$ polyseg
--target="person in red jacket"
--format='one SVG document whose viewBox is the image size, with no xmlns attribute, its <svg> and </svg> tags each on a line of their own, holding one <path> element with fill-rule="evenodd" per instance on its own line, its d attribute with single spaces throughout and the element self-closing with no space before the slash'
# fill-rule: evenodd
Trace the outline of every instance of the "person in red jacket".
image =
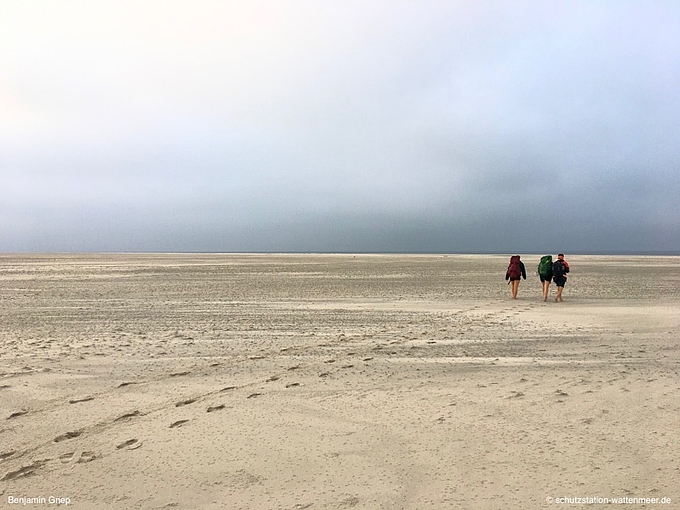
<svg viewBox="0 0 680 510">
<path fill-rule="evenodd" d="M 526 272 L 524 264 L 520 260 L 520 255 L 515 255 L 511 257 L 510 264 L 506 272 L 505 279 L 508 280 L 511 285 L 511 294 L 513 299 L 517 299 L 518 290 L 520 281 L 520 276 L 526 280 Z"/>
<path fill-rule="evenodd" d="M 567 280 L 567 274 L 570 270 L 569 265 L 565 259 L 564 261 L 564 254 L 558 254 L 558 259 L 553 264 L 553 280 L 557 287 L 557 294 L 554 302 L 563 302 L 562 293 Z"/>
</svg>

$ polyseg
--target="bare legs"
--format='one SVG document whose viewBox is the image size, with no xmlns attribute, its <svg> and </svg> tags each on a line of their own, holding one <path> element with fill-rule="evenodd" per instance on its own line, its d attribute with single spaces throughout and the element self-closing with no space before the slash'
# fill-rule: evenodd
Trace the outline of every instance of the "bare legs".
<svg viewBox="0 0 680 510">
<path fill-rule="evenodd" d="M 550 284 L 550 280 L 549 280 L 542 282 L 543 288 L 543 296 L 544 302 L 547 301 L 548 296 L 549 292 Z"/>
<path fill-rule="evenodd" d="M 510 282 L 511 284 L 511 289 L 512 297 L 513 299 L 517 299 L 518 290 L 520 281 L 518 280 L 514 280 Z"/>
<path fill-rule="evenodd" d="M 557 294 L 555 300 L 555 302 L 561 302 L 563 301 L 562 296 L 562 292 L 564 288 L 565 287 L 558 286 L 557 289 Z"/>
</svg>

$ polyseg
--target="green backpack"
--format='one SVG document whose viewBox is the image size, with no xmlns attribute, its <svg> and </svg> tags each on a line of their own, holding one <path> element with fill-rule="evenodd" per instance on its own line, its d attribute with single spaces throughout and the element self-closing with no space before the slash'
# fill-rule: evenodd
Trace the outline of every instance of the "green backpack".
<svg viewBox="0 0 680 510">
<path fill-rule="evenodd" d="M 548 278 L 552 276 L 552 255 L 546 255 L 541 258 L 538 267 L 538 274 L 544 278 Z"/>
</svg>

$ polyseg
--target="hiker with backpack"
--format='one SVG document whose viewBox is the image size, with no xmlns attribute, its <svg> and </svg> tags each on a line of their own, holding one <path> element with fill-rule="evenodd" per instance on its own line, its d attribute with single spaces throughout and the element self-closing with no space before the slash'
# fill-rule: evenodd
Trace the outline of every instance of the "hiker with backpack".
<svg viewBox="0 0 680 510">
<path fill-rule="evenodd" d="M 544 302 L 547 301 L 549 290 L 550 285 L 553 275 L 552 269 L 553 265 L 552 255 L 544 255 L 540 260 L 537 271 L 543 286 L 543 296 Z"/>
<path fill-rule="evenodd" d="M 569 265 L 565 259 L 564 261 L 564 254 L 558 254 L 558 258 L 553 264 L 552 268 L 553 280 L 557 286 L 557 294 L 554 302 L 563 302 L 562 293 L 567 280 L 567 274 L 570 270 Z"/>
<path fill-rule="evenodd" d="M 510 258 L 510 263 L 506 272 L 505 278 L 511 286 L 512 299 L 517 299 L 518 290 L 521 276 L 526 280 L 526 272 L 524 264 L 520 260 L 520 255 L 515 255 Z"/>
</svg>

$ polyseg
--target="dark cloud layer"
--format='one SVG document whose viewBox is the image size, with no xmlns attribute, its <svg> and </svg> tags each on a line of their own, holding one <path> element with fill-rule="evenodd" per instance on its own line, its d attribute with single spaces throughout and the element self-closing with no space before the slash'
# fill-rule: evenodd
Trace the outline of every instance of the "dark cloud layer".
<svg viewBox="0 0 680 510">
<path fill-rule="evenodd" d="M 0 7 L 0 44 L 13 50 L 0 55 L 0 169 L 0 251 L 241 251 L 388 252 L 680 252 L 680 149 L 676 141 L 680 125 L 680 6 L 673 2 L 574 2 L 564 6 L 533 2 L 267 2 L 166 2 L 162 4 L 126 2 L 74 2 L 64 5 L 28 1 Z"/>
</svg>

